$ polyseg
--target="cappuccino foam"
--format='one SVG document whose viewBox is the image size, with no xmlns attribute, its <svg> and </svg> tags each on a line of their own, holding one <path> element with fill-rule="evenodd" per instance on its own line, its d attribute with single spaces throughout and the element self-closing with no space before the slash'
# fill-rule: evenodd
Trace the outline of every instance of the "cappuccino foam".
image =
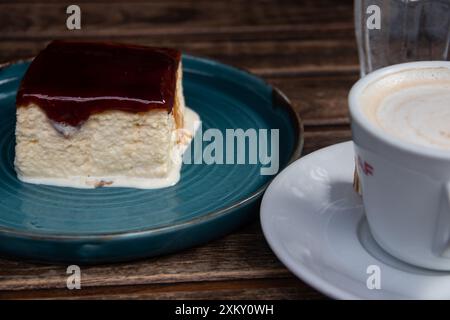
<svg viewBox="0 0 450 320">
<path fill-rule="evenodd" d="M 442 149 L 450 150 L 450 69 L 444 68 L 418 68 L 393 73 L 375 81 L 367 86 L 360 96 L 361 104 L 368 119 L 386 133 L 406 141 L 417 144 Z"/>
</svg>

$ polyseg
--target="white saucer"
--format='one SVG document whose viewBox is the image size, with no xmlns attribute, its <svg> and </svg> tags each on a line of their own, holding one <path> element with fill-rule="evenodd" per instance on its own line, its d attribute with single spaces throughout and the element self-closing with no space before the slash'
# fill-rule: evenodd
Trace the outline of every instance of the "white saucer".
<svg viewBox="0 0 450 320">
<path fill-rule="evenodd" d="M 450 299 L 450 272 L 433 271 L 415 267 L 400 261 L 383 251 L 372 238 L 364 214 L 361 198 L 353 191 L 352 184 L 354 165 L 354 156 L 352 142 L 346 142 L 322 149 L 306 156 L 293 163 L 277 176 L 266 191 L 261 204 L 261 221 L 264 234 L 272 249 L 278 257 L 294 274 L 313 287 L 331 297 L 341 299 Z M 369 277 L 373 278 L 378 266 L 380 274 L 380 289 L 368 289 L 367 282 Z M 373 269 L 368 270 L 368 266 L 377 266 Z"/>
</svg>

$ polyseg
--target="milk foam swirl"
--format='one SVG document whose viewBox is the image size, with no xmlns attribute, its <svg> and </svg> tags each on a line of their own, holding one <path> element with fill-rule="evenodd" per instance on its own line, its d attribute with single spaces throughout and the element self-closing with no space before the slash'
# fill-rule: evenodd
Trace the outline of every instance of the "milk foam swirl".
<svg viewBox="0 0 450 320">
<path fill-rule="evenodd" d="M 368 119 L 385 132 L 402 140 L 421 145 L 443 149 L 450 150 L 450 69 L 442 68 L 426 68 L 398 72 L 387 76 L 369 85 L 364 91 L 361 97 L 361 102 Z"/>
</svg>

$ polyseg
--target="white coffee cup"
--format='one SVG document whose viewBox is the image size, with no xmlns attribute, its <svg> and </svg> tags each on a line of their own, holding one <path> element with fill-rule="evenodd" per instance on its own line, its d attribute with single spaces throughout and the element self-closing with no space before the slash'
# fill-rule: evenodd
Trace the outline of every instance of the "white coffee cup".
<svg viewBox="0 0 450 320">
<path fill-rule="evenodd" d="M 440 270 L 450 270 L 450 150 L 416 144 L 387 133 L 369 118 L 364 108 L 362 96 L 367 92 L 368 87 L 388 76 L 407 70 L 423 70 L 435 68 L 446 68 L 450 70 L 450 62 L 440 61 L 425 61 L 394 65 L 376 71 L 359 80 L 350 91 L 349 102 L 356 163 L 366 215 L 373 237 L 384 250 L 401 260 L 417 266 Z"/>
</svg>

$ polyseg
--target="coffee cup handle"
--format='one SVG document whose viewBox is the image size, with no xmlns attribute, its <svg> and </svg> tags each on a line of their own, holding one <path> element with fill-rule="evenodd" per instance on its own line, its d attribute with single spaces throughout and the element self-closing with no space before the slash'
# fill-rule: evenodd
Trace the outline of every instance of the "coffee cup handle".
<svg viewBox="0 0 450 320">
<path fill-rule="evenodd" d="M 450 259 L 450 182 L 448 182 L 443 186 L 442 198 L 439 215 L 437 220 L 437 224 L 434 239 L 433 250 L 435 254 L 441 257 L 448 258 Z"/>
</svg>

